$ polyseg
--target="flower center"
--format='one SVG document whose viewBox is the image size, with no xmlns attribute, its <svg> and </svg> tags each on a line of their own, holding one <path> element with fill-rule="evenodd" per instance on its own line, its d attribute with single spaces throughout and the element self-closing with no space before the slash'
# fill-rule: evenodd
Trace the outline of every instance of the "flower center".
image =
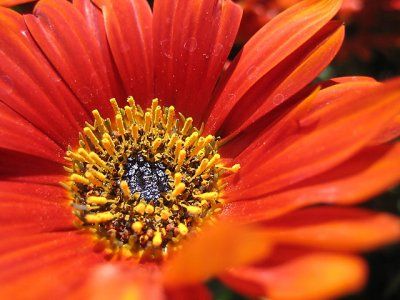
<svg viewBox="0 0 400 300">
<path fill-rule="evenodd" d="M 174 107 L 160 107 L 157 99 L 153 100 L 151 107 L 144 111 L 130 96 L 127 107 L 120 108 L 114 98 L 110 101 L 115 113 L 114 120 L 103 119 L 97 110 L 92 111 L 96 122 L 92 125 L 87 123 L 80 137 L 79 146 L 75 151 L 69 146 L 66 158 L 68 162 L 69 182 L 62 184 L 70 193 L 73 212 L 77 217 L 79 226 L 92 232 L 105 251 L 111 255 L 134 257 L 140 260 L 159 260 L 167 256 L 188 233 L 195 232 L 205 220 L 212 220 L 212 216 L 220 210 L 222 203 L 222 188 L 224 175 L 231 172 L 237 172 L 240 166 L 225 167 L 219 154 L 216 139 L 211 135 L 203 137 L 200 130 L 192 125 L 192 118 L 185 118 L 180 114 L 176 119 Z"/>
</svg>

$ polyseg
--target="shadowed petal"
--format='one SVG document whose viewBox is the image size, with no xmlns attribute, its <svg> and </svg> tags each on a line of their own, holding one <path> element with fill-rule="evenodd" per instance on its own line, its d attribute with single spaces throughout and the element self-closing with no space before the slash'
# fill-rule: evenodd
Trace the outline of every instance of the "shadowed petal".
<svg viewBox="0 0 400 300">
<path fill-rule="evenodd" d="M 234 41 L 239 25 L 242 12 L 239 6 L 230 1 L 206 0 L 197 0 L 193 1 L 179 0 L 164 1 L 156 0 L 154 4 L 154 44 L 156 95 L 167 104 L 173 104 L 183 115 L 193 117 L 195 121 L 199 123 L 206 108 L 211 95 Z"/>
<path fill-rule="evenodd" d="M 140 105 L 147 106 L 154 96 L 153 75 L 152 16 L 151 10 L 146 0 L 109 0 L 111 1 L 96 0 L 95 2 L 102 10 L 108 40 L 113 56 L 114 60 L 119 71 L 126 93 L 136 99 Z"/>
<path fill-rule="evenodd" d="M 269 195 L 252 200 L 245 197 L 238 201 L 226 204 L 222 214 L 228 218 L 232 218 L 238 221 L 247 222 L 255 222 L 259 220 L 268 219 L 281 215 L 301 207 L 313 205 L 321 203 L 334 204 L 342 204 L 347 205 L 364 201 L 386 190 L 397 183 L 400 178 L 400 171 L 398 167 L 400 163 L 400 145 L 386 145 L 366 149 L 356 155 L 352 158 L 336 167 L 326 172 L 297 184 L 285 191 Z"/>
<path fill-rule="evenodd" d="M 234 184 L 229 185 L 228 192 L 235 191 L 235 198 L 259 196 L 277 190 L 333 168 L 359 151 L 369 143 L 400 111 L 400 80 L 393 80 L 377 87 L 350 91 L 341 94 L 341 98 L 333 101 L 327 101 L 330 96 L 303 103 L 286 118 L 279 122 L 263 137 L 249 147 L 244 160 L 237 159 L 242 165 L 242 169 Z M 331 87 L 335 92 L 335 86 Z"/>
<path fill-rule="evenodd" d="M 112 110 L 108 102 L 108 100 L 116 95 L 108 74 L 113 71 L 105 61 L 100 45 L 97 41 L 95 36 L 86 25 L 84 17 L 72 4 L 67 1 L 43 0 L 36 5 L 34 11 L 34 15 L 25 15 L 24 18 L 30 32 L 45 55 L 88 111 L 97 108 L 107 116 L 109 116 Z"/>
<path fill-rule="evenodd" d="M 341 0 L 307 0 L 299 3 L 293 6 L 269 22 L 255 35 L 249 41 L 230 66 L 226 74 L 219 84 L 215 98 L 215 103 L 207 120 L 206 127 L 206 132 L 213 133 L 217 132 L 230 111 L 249 89 L 266 74 L 299 48 L 322 28 L 337 12 L 341 4 Z"/>
<path fill-rule="evenodd" d="M 58 145 L 66 147 L 70 143 L 76 139 L 76 133 L 87 118 L 87 114 L 78 101 L 69 91 L 60 78 L 54 71 L 35 44 L 30 35 L 21 16 L 9 9 L 0 8 L 0 45 L 1 49 L 0 56 L 0 101 L 18 114 L 24 119 L 55 141 Z"/>
</svg>

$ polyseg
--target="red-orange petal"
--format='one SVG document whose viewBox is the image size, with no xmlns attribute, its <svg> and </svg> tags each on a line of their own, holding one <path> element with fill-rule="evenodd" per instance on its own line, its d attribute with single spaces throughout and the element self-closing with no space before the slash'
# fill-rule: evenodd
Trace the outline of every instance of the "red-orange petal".
<svg viewBox="0 0 400 300">
<path fill-rule="evenodd" d="M 400 240 L 400 219 L 385 213 L 378 213 L 366 210 L 354 208 L 349 208 L 329 207 L 325 206 L 323 207 L 316 207 L 299 210 L 293 212 L 263 223 L 267 236 L 273 241 L 280 244 L 304 246 L 316 248 L 323 250 L 346 251 L 356 252 L 363 251 L 369 251 L 389 243 L 395 242 Z"/>
<path fill-rule="evenodd" d="M 5 104 L 60 145 L 66 146 L 76 139 L 76 133 L 87 118 L 86 113 L 75 97 L 68 89 L 37 47 L 24 23 L 23 17 L 10 9 L 0 8 L 0 45 L 1 49 L 0 58 L 0 99 Z"/>
<path fill-rule="evenodd" d="M 309 103 L 301 104 L 292 114 L 282 121 L 277 123 L 265 140 L 261 137 L 256 145 L 250 145 L 251 150 L 242 153 L 248 161 L 240 160 L 237 161 L 243 165 L 237 181 L 229 185 L 229 191 L 235 192 L 234 199 L 254 197 L 269 193 L 324 172 L 338 165 L 365 147 L 400 111 L 400 78 L 372 88 L 353 90 L 343 93 L 341 99 L 330 102 L 326 101 L 330 96 L 322 100 L 317 98 Z M 337 86 L 330 87 L 332 93 L 336 92 Z"/>
<path fill-rule="evenodd" d="M 296 209 L 301 207 L 313 205 L 321 203 L 334 204 L 342 204 L 347 205 L 364 201 L 384 191 L 397 183 L 400 179 L 400 171 L 398 167 L 400 163 L 400 145 L 384 145 L 366 149 L 349 160 L 334 168 L 324 173 L 309 179 L 298 184 L 285 191 L 273 194 L 254 200 L 244 198 L 243 201 L 239 201 L 226 204 L 222 213 L 225 217 L 244 222 L 254 222 L 265 219 L 269 219 Z"/>
<path fill-rule="evenodd" d="M 3 239 L 6 237 L 19 237 L 36 233 L 60 230 L 74 229 L 71 208 L 69 207 L 66 192 L 59 186 L 10 181 L 0 181 L 0 225 L 2 229 L 0 235 Z"/>
<path fill-rule="evenodd" d="M 342 255 L 320 252 L 308 253 L 288 255 L 286 258 L 277 261 L 271 260 L 269 265 L 265 266 L 241 268 L 233 270 L 222 277 L 223 281 L 233 289 L 252 296 L 265 296 L 271 299 L 284 300 L 302 300 L 331 299 L 359 291 L 366 283 L 367 268 L 363 260 L 357 257 L 348 255 Z"/>
<path fill-rule="evenodd" d="M 293 6 L 270 21 L 255 35 L 249 41 L 244 47 L 242 51 L 230 66 L 225 77 L 221 81 L 217 89 L 216 100 L 206 124 L 206 131 L 214 133 L 218 130 L 230 111 L 234 106 L 252 86 L 282 61 L 293 53 L 323 27 L 336 13 L 339 9 L 341 4 L 341 0 L 307 0 Z"/>
<path fill-rule="evenodd" d="M 229 139 L 236 135 L 255 122 L 269 112 L 282 104 L 316 78 L 319 73 L 322 72 L 335 56 L 340 48 L 344 37 L 344 26 L 337 22 L 330 22 L 306 42 L 266 74 L 249 89 L 231 111 L 222 125 L 219 132 L 225 139 Z"/>
<path fill-rule="evenodd" d="M 203 227 L 201 232 L 183 242 L 182 248 L 172 257 L 166 263 L 163 275 L 164 284 L 173 287 L 186 284 L 189 285 L 204 281 L 222 272 L 226 269 L 232 267 L 245 265 L 259 260 L 267 255 L 269 251 L 269 241 L 265 239 L 264 235 L 259 229 L 250 227 L 240 227 L 236 226 L 232 223 L 217 223 L 213 226 L 209 226 Z"/>
<path fill-rule="evenodd" d="M 134 97 L 140 105 L 145 106 L 149 104 L 154 95 L 154 74 L 152 30 L 152 12 L 146 0 L 110 0 L 108 1 L 98 0 L 93 1 L 101 8 L 103 15 L 108 41 L 117 67 L 126 92 L 129 95 Z"/>
<path fill-rule="evenodd" d="M 34 39 L 48 59 L 52 64 L 69 87 L 79 99 L 89 113 L 92 109 L 98 109 L 107 116 L 111 114 L 112 109 L 108 102 L 110 98 L 116 96 L 108 74 L 115 70 L 106 68 L 109 67 L 104 60 L 103 53 L 95 36 L 86 25 L 84 17 L 72 4 L 67 1 L 43 0 L 36 5 L 34 11 L 34 15 L 25 15 L 24 18 L 28 28 Z"/>
<path fill-rule="evenodd" d="M 44 233 L 22 237 L 20 236 L 8 239 L 1 245 L 0 254 L 0 297 L 3 299 L 15 298 L 22 299 L 54 299 L 59 298 L 64 299 L 68 296 L 87 278 L 87 274 L 92 270 L 95 265 L 104 261 L 103 254 L 93 252 L 93 246 L 89 238 L 85 235 L 79 234 L 76 232 L 57 232 L 55 233 Z"/>
<path fill-rule="evenodd" d="M 154 4 L 154 43 L 156 95 L 168 104 L 172 104 L 184 115 L 193 117 L 196 123 L 200 123 L 201 119 L 209 101 L 213 90 L 219 77 L 232 46 L 238 29 L 242 13 L 240 7 L 231 1 L 205 0 L 188 1 L 182 0 L 156 0 Z"/>
<path fill-rule="evenodd" d="M 3 149 L 19 152 L 58 162 L 63 162 L 64 149 L 63 149 L 53 141 L 45 134 L 21 116 L 2 103 L 0 103 L 0 148 Z"/>
<path fill-rule="evenodd" d="M 115 261 L 110 263 L 101 264 L 92 269 L 86 276 L 86 278 L 82 278 L 82 284 L 75 289 L 70 294 L 70 299 L 96 299 L 100 300 L 115 299 L 130 299 L 134 300 L 147 299 L 162 300 L 171 299 L 166 297 L 160 278 L 160 272 L 158 267 L 152 264 L 144 265 L 137 265 L 129 261 L 119 262 Z"/>
<path fill-rule="evenodd" d="M 38 157 L 22 153 L 4 149 L 0 149 L 0 180 L 5 180 L 25 182 L 30 182 L 42 184 L 50 184 L 57 185 L 59 181 L 65 180 L 65 172 L 61 164 Z"/>
</svg>

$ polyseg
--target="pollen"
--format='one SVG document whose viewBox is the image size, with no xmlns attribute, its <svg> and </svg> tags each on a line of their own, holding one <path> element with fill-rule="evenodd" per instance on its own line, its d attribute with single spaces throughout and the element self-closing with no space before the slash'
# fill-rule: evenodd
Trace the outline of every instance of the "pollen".
<svg viewBox="0 0 400 300">
<path fill-rule="evenodd" d="M 197 231 L 205 221 L 212 221 L 223 205 L 223 183 L 226 176 L 239 171 L 240 165 L 226 166 L 224 160 L 218 152 L 218 139 L 211 135 L 202 136 L 202 130 L 195 127 L 193 118 L 186 118 L 172 107 L 160 106 L 158 99 L 154 99 L 150 107 L 145 109 L 136 104 L 133 98 L 129 96 L 126 107 L 121 108 L 115 99 L 109 100 L 115 114 L 110 118 L 103 118 L 97 109 L 93 111 L 94 124 L 87 123 L 83 129 L 76 150 L 69 146 L 66 156 L 67 164 L 64 169 L 68 172 L 68 180 L 60 184 L 68 190 L 71 200 L 71 205 L 79 227 L 93 234 L 95 238 L 103 247 L 105 253 L 120 257 L 135 258 L 139 261 L 161 261 L 178 248 L 179 243 L 188 235 Z"/>
</svg>

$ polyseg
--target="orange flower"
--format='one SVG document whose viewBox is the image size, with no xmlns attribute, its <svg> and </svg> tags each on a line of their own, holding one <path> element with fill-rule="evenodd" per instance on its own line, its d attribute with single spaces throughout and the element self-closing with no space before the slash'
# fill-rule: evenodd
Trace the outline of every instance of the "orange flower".
<svg viewBox="0 0 400 300">
<path fill-rule="evenodd" d="M 242 10 L 230 1 L 204 0 L 185 2 L 155 0 L 153 13 L 145 0 L 75 1 L 44 0 L 38 2 L 32 15 L 22 15 L 5 8 L 0 8 L 0 152 L 0 210 L 1 214 L 0 291 L 1 298 L 194 298 L 204 299 L 211 296 L 202 282 L 216 276 L 234 289 L 248 295 L 262 295 L 275 299 L 310 299 L 329 298 L 356 291 L 364 285 L 367 273 L 365 263 L 357 254 L 400 239 L 400 229 L 397 217 L 351 207 L 395 185 L 400 180 L 400 147 L 394 140 L 400 134 L 400 78 L 382 84 L 365 77 L 336 78 L 316 86 L 312 82 L 334 57 L 343 41 L 343 25 L 331 20 L 342 4 L 337 0 L 307 0 L 292 7 L 275 18 L 251 39 L 225 71 L 225 64 L 239 27 Z"/>
</svg>

